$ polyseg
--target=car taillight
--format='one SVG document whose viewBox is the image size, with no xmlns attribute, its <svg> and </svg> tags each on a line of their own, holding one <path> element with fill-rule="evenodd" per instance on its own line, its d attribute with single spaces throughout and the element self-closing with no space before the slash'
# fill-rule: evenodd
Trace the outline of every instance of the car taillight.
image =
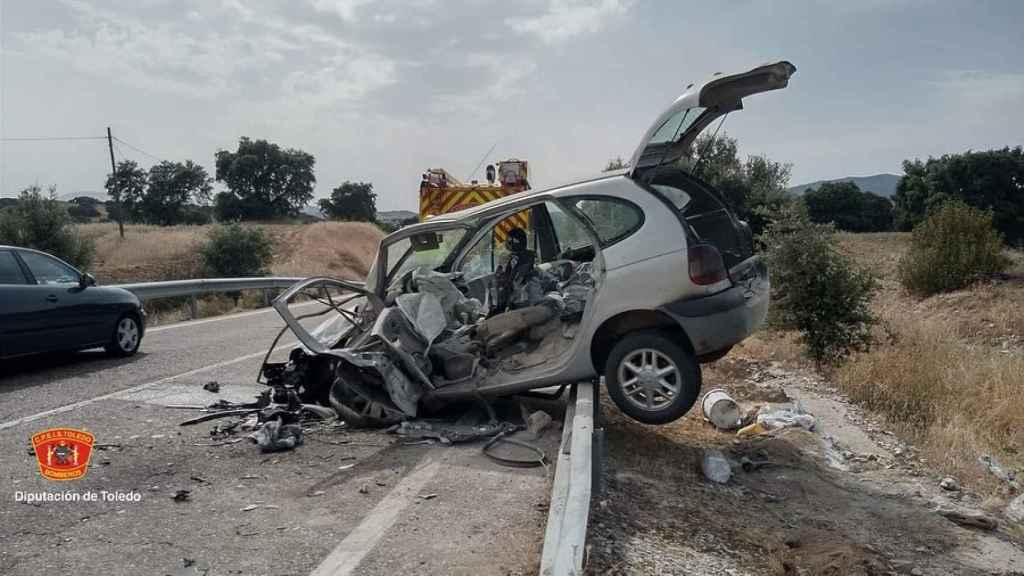
<svg viewBox="0 0 1024 576">
<path fill-rule="evenodd" d="M 714 246 L 707 244 L 699 244 L 689 247 L 688 251 L 689 273 L 690 278 L 696 285 L 711 285 L 726 279 L 727 273 L 720 253 Z"/>
</svg>

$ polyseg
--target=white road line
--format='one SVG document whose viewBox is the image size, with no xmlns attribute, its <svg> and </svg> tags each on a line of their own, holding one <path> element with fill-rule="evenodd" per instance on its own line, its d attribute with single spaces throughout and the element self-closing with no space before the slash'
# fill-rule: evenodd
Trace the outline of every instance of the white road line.
<svg viewBox="0 0 1024 576">
<path fill-rule="evenodd" d="M 350 576 L 365 556 L 373 549 L 396 520 L 401 512 L 417 498 L 418 494 L 437 473 L 441 466 L 441 461 L 431 460 L 415 469 L 401 480 L 370 512 L 362 521 L 321 563 L 309 576 Z"/>
<path fill-rule="evenodd" d="M 113 399 L 162 384 L 173 380 L 237 363 L 246 360 L 266 355 L 266 349 L 232 359 L 194 369 L 186 372 L 170 376 L 151 382 L 88 399 L 7 422 L 0 423 L 0 431 L 54 415 L 64 413 L 102 400 Z"/>
</svg>

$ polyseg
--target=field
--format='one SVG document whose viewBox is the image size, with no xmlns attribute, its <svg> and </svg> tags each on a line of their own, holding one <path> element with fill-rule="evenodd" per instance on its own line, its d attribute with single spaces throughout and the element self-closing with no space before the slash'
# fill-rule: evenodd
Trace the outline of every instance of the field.
<svg viewBox="0 0 1024 576">
<path fill-rule="evenodd" d="M 980 456 L 993 455 L 1010 470 L 1024 469 L 1024 403 L 1020 399 L 1024 370 L 1024 255 L 1013 253 L 1014 265 L 1005 276 L 982 282 L 966 289 L 922 299 L 904 293 L 896 280 L 896 267 L 909 242 L 909 233 L 842 234 L 842 247 L 860 264 L 874 270 L 882 286 L 873 306 L 882 321 L 876 334 L 878 340 L 870 352 L 860 354 L 828 376 L 851 399 L 886 416 L 893 429 L 917 446 L 927 461 L 947 473 L 995 493 L 1003 486 L 977 462 Z M 743 346 L 755 356 L 801 365 L 796 337 L 761 334 Z"/>
<path fill-rule="evenodd" d="M 125 225 L 125 238 L 120 238 L 116 223 L 82 224 L 78 230 L 95 241 L 97 252 L 92 271 L 101 283 L 119 283 L 194 278 L 206 276 L 196 251 L 206 239 L 213 226 L 171 226 Z M 292 276 L 330 275 L 342 278 L 362 278 L 368 271 L 383 233 L 374 225 L 366 223 L 325 222 L 312 224 L 257 224 L 275 241 L 275 253 L 270 272 L 275 275 Z"/>
<path fill-rule="evenodd" d="M 101 284 L 106 284 L 198 278 L 208 276 L 197 253 L 213 226 L 167 226 L 125 225 L 125 238 L 120 238 L 116 223 L 81 224 L 78 229 L 96 242 L 95 262 L 90 270 Z M 271 274 L 281 276 L 330 276 L 343 279 L 362 279 L 368 271 L 383 233 L 373 223 L 324 222 L 312 224 L 258 224 L 274 241 L 274 256 L 270 269 Z M 226 313 L 239 309 L 262 305 L 262 294 L 246 294 L 238 301 L 219 294 L 200 298 L 198 313 L 200 317 Z M 155 324 L 180 320 L 187 317 L 187 310 L 180 301 L 168 300 L 146 304 L 151 313 L 150 321 Z"/>
</svg>

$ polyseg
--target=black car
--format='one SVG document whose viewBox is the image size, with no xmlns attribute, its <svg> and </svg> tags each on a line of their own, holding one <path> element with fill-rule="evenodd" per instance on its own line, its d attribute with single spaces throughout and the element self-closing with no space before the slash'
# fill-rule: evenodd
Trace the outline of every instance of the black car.
<svg viewBox="0 0 1024 576">
<path fill-rule="evenodd" d="M 0 358 L 62 350 L 79 350 L 102 347 L 113 356 L 131 356 L 138 350 L 145 328 L 145 311 L 138 297 L 124 289 L 97 286 L 93 276 L 79 271 L 61 260 L 43 252 L 30 249 L 0 245 Z"/>
</svg>

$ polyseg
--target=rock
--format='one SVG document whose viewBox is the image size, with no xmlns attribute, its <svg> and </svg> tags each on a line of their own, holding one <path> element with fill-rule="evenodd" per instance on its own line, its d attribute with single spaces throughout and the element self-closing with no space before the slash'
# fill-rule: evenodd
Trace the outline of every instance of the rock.
<svg viewBox="0 0 1024 576">
<path fill-rule="evenodd" d="M 960 491 L 960 486 L 958 482 L 955 478 L 947 476 L 941 480 L 939 485 L 943 490 L 952 491 Z"/>
<path fill-rule="evenodd" d="M 185 502 L 190 500 L 190 491 L 182 489 L 176 491 L 172 498 L 176 502 Z"/>
<path fill-rule="evenodd" d="M 203 389 L 209 392 L 214 393 L 219 393 L 220 389 L 220 384 L 216 380 L 212 380 L 203 385 Z"/>
<path fill-rule="evenodd" d="M 1024 494 L 1018 496 L 1007 505 L 1005 512 L 1006 516 L 1011 520 L 1017 523 L 1024 523 Z"/>
<path fill-rule="evenodd" d="M 731 477 L 732 471 L 729 462 L 725 456 L 720 450 L 714 449 L 709 449 L 704 451 L 701 465 L 701 469 L 704 475 L 709 481 L 721 484 L 727 484 Z"/>
<path fill-rule="evenodd" d="M 358 489 L 359 494 L 368 494 L 369 492 L 369 486 L 365 484 Z"/>
<path fill-rule="evenodd" d="M 998 521 L 990 516 L 980 511 L 961 509 L 940 508 L 935 512 L 960 526 L 978 528 L 984 530 L 993 530 L 998 527 Z"/>
<path fill-rule="evenodd" d="M 539 410 L 530 414 L 527 421 L 528 432 L 533 435 L 534 438 L 539 438 L 543 433 L 552 423 L 552 418 L 547 412 Z"/>
</svg>

